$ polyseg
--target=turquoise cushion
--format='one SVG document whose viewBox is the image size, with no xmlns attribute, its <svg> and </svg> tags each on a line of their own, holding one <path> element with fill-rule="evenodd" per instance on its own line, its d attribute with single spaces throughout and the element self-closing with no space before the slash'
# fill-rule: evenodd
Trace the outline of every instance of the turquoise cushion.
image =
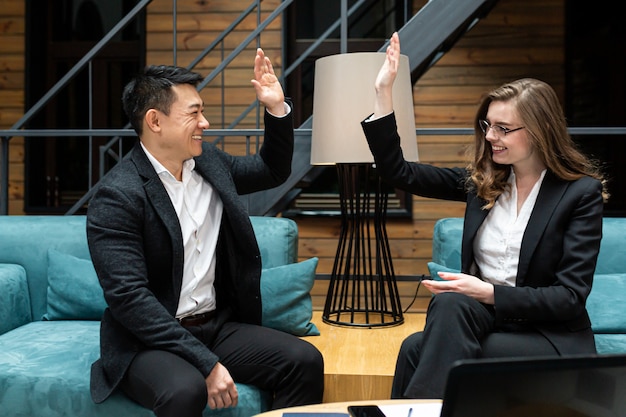
<svg viewBox="0 0 626 417">
<path fill-rule="evenodd" d="M 312 317 L 312 302 L 310 294 L 315 278 L 315 272 L 318 262 L 318 258 L 314 257 L 304 261 L 262 270 L 261 280 L 261 292 L 263 303 L 263 325 L 299 336 L 319 335 L 320 333 L 316 326 L 310 321 Z"/>
<path fill-rule="evenodd" d="M 443 280 L 439 277 L 438 272 L 445 272 L 458 273 L 461 271 L 460 270 L 452 268 L 447 267 L 431 261 L 427 265 L 431 278 L 435 280 Z"/>
<path fill-rule="evenodd" d="M 50 248 L 48 254 L 48 276 L 47 311 L 43 318 L 47 320 L 99 320 L 107 306 L 91 260 L 82 259 Z"/>
<path fill-rule="evenodd" d="M 259 250 L 261 254 L 262 266 L 265 269 L 297 262 L 298 236 L 298 230 L 296 222 L 291 219 L 279 217 L 261 216 L 251 216 L 250 218 L 258 244 Z"/>
<path fill-rule="evenodd" d="M 616 274 L 595 274 L 591 292 L 587 300 L 586 306 L 589 313 L 592 324 L 593 331 L 596 333 L 626 333 L 626 317 L 618 312 L 626 303 L 626 273 Z"/>
<path fill-rule="evenodd" d="M 89 251 L 87 243 L 85 220 L 85 216 L 21 215 L 14 216 L 0 216 L 0 263 L 7 263 L 21 265 L 26 271 L 28 290 L 30 297 L 31 316 L 33 320 L 40 320 L 47 311 L 48 249 L 53 249 L 85 259 L 89 259 Z"/>
<path fill-rule="evenodd" d="M 436 222 L 433 230 L 432 253 L 432 261 L 451 268 L 456 268 L 460 270 L 461 266 L 461 245 L 463 232 L 464 218 L 443 218 Z"/>
<path fill-rule="evenodd" d="M 261 292 L 263 303 L 263 325 L 299 336 L 319 335 L 318 329 L 310 321 L 312 317 L 312 303 L 310 292 L 314 283 L 318 258 L 312 258 L 305 261 L 262 270 L 261 283 Z M 106 306 L 102 290 L 99 284 L 95 270 L 91 261 L 50 249 L 48 255 L 49 259 L 48 274 L 48 307 L 43 319 L 50 320 L 99 320 Z"/>
</svg>

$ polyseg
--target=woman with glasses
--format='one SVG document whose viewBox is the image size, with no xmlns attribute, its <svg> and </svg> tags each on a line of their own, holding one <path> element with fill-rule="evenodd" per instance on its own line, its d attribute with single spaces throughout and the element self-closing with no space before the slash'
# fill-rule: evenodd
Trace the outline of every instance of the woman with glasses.
<svg viewBox="0 0 626 417">
<path fill-rule="evenodd" d="M 434 295 L 429 306 L 424 330 L 407 337 L 399 352 L 391 398 L 442 398 L 448 371 L 455 360 L 477 358 L 563 355 L 596 353 L 595 342 L 585 304 L 590 291 L 601 239 L 603 202 L 608 197 L 602 175 L 594 164 L 577 150 L 568 133 L 564 115 L 555 92 L 546 83 L 533 79 L 521 79 L 495 89 L 481 101 L 474 120 L 475 136 L 473 159 L 466 168 L 442 168 L 404 160 L 396 127 L 391 93 L 399 62 L 400 46 L 398 35 L 394 33 L 375 84 L 376 96 L 373 113 L 362 124 L 380 176 L 394 186 L 420 196 L 466 202 L 460 273 L 439 273 L 438 279 L 422 282 Z"/>
</svg>

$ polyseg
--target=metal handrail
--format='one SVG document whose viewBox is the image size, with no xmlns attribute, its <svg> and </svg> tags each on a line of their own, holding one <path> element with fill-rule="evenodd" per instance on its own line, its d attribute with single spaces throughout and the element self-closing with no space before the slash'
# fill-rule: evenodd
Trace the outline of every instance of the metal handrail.
<svg viewBox="0 0 626 417">
<path fill-rule="evenodd" d="M 137 135 L 133 129 L 33 129 L 25 130 L 9 129 L 0 131 L 3 144 L 9 144 L 7 138 L 18 136 L 29 137 L 77 137 L 84 136 L 113 137 L 132 137 Z M 203 137 L 226 137 L 230 136 L 245 137 L 248 146 L 252 137 L 258 137 L 264 134 L 264 129 L 232 129 L 208 129 L 203 131 Z M 572 135 L 626 136 L 626 127 L 569 127 L 568 132 Z M 474 130 L 469 128 L 416 128 L 416 136 L 474 135 Z M 311 138 L 312 128 L 295 128 L 294 133 L 295 138 Z M 81 207 L 91 196 L 95 187 L 91 187 L 83 197 L 73 207 Z M 8 166 L 8 153 L 3 151 L 2 166 Z M 3 198 L 3 204 L 9 205 L 7 201 Z M 7 210 L 0 214 L 8 214 Z M 3 196 L 8 199 L 8 193 Z M 71 211 L 65 214 L 74 214 Z"/>
<path fill-rule="evenodd" d="M 98 136 L 104 137 L 113 136 L 120 136 L 129 137 L 136 136 L 136 132 L 132 129 L 34 129 L 22 130 L 8 129 L 4 130 L 0 129 L 0 137 L 12 137 L 16 136 L 25 137 L 65 137 Z M 605 127 L 597 126 L 595 127 L 568 127 L 568 133 L 573 136 L 600 135 L 606 135 L 610 136 L 621 135 L 626 135 L 626 127 Z M 230 136 L 247 137 L 264 135 L 264 129 L 259 128 L 237 129 L 225 128 L 227 129 L 207 129 L 203 131 L 203 136 L 208 137 Z M 416 128 L 416 136 L 474 135 L 474 129 L 471 128 Z M 312 135 L 312 128 L 294 128 L 294 134 L 296 137 Z"/>
</svg>

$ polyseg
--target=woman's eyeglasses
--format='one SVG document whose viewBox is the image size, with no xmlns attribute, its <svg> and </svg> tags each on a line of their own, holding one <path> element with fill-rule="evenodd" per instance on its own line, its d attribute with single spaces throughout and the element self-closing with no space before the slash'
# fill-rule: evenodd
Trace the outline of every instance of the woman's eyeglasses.
<svg viewBox="0 0 626 417">
<path fill-rule="evenodd" d="M 497 138 L 503 138 L 506 134 L 514 132 L 524 128 L 524 126 L 513 129 L 510 129 L 502 126 L 496 125 L 491 125 L 488 121 L 484 120 L 479 120 L 479 125 L 485 136 L 490 128 Z"/>
</svg>

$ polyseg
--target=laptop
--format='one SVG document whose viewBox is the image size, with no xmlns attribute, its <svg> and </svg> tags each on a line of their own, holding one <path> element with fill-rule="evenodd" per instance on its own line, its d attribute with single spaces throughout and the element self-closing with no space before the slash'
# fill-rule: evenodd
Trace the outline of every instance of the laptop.
<svg viewBox="0 0 626 417">
<path fill-rule="evenodd" d="M 538 358 L 465 360 L 456 362 L 450 372 L 446 386 L 440 417 L 611 417 L 626 416 L 626 355 L 596 355 Z"/>
</svg>

